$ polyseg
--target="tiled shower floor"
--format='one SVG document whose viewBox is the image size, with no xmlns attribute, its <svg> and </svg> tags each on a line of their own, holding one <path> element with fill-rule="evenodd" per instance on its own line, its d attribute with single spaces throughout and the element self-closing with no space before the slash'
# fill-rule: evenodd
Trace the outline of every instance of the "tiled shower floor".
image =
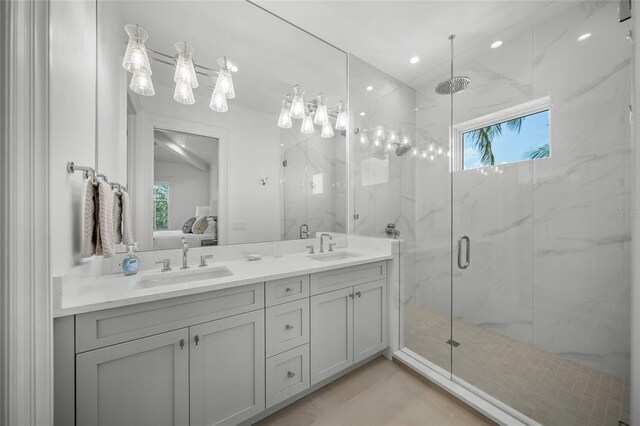
<svg viewBox="0 0 640 426">
<path fill-rule="evenodd" d="M 405 305 L 404 320 L 404 343 L 406 347 L 450 372 L 452 361 L 454 375 L 505 403 L 541 424 L 562 426 L 577 425 L 597 425 L 618 426 L 619 419 L 629 424 L 629 383 L 625 380 L 618 378 L 510 338 L 454 318 L 454 339 L 461 344 L 454 348 L 451 362 L 450 346 L 446 343 L 450 338 L 450 317 L 418 305 Z"/>
</svg>

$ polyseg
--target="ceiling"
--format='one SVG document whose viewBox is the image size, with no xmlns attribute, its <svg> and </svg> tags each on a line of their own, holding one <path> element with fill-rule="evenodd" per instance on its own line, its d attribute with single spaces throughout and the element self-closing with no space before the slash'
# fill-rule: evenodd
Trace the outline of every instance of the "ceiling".
<svg viewBox="0 0 640 426">
<path fill-rule="evenodd" d="M 554 2 L 548 0 L 526 1 L 451 0 L 445 1 L 324 1 L 303 0 L 292 1 L 258 0 L 257 4 L 332 44 L 356 56 L 401 81 L 408 84 L 433 68 L 448 60 L 450 47 L 448 39 L 450 34 L 456 34 L 456 52 L 463 52 L 515 25 Z M 411 56 L 418 56 L 422 59 L 416 64 L 409 64 Z M 576 2 L 563 1 L 568 4 Z"/>
<path fill-rule="evenodd" d="M 163 130 L 155 130 L 156 138 L 159 133 L 164 135 L 167 141 L 171 141 L 174 144 L 182 148 L 181 152 L 186 153 L 189 157 L 199 159 L 202 163 L 206 163 L 210 167 L 216 167 L 218 162 L 218 139 L 206 137 L 203 136 Z M 189 163 L 181 153 L 167 147 L 167 145 L 155 143 L 154 160 L 159 161 L 175 163 Z"/>
</svg>

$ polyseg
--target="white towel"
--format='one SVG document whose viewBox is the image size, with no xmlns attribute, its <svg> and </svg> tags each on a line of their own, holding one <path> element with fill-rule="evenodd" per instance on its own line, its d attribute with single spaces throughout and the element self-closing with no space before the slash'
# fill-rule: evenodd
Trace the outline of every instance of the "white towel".
<svg viewBox="0 0 640 426">
<path fill-rule="evenodd" d="M 128 246 L 130 245 L 134 245 L 134 238 L 132 230 L 131 217 L 131 208 L 129 196 L 128 192 L 123 190 L 121 194 L 122 216 L 122 243 Z"/>
<path fill-rule="evenodd" d="M 110 186 L 103 179 L 98 179 L 98 221 L 97 225 L 98 231 L 98 235 L 96 247 L 96 255 L 103 255 L 107 257 L 115 255 L 115 242 L 113 220 L 113 201 L 114 193 Z"/>
<path fill-rule="evenodd" d="M 97 237 L 96 216 L 98 210 L 97 207 L 97 188 L 91 180 L 86 180 L 83 221 L 82 257 L 90 257 L 96 254 Z"/>
</svg>

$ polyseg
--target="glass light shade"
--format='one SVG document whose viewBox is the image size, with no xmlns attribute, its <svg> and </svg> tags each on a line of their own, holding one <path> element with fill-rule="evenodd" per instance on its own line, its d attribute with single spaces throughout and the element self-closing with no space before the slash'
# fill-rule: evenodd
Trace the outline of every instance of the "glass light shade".
<svg viewBox="0 0 640 426">
<path fill-rule="evenodd" d="M 326 103 L 326 97 L 320 93 L 317 97 L 317 109 L 315 114 L 314 123 L 318 125 L 323 125 L 330 120 L 329 119 Z"/>
<path fill-rule="evenodd" d="M 369 141 L 368 137 L 366 133 L 361 133 L 360 136 L 359 140 L 361 145 L 364 146 L 365 146 L 369 145 Z"/>
<path fill-rule="evenodd" d="M 405 145 L 406 145 L 410 144 L 410 140 L 409 136 L 405 136 L 407 135 L 403 136 L 402 140 L 402 144 Z"/>
<path fill-rule="evenodd" d="M 151 78 L 147 73 L 141 71 L 133 74 L 131 78 L 130 86 L 129 86 L 132 91 L 138 94 L 145 96 L 151 96 L 155 95 L 155 92 Z"/>
<path fill-rule="evenodd" d="M 343 101 L 339 101 L 337 109 L 338 109 L 338 115 L 336 120 L 335 129 L 338 130 L 346 130 L 348 126 L 348 114 Z"/>
<path fill-rule="evenodd" d="M 175 43 L 175 47 L 178 52 L 178 56 L 174 74 L 174 82 L 178 83 L 181 80 L 190 84 L 192 88 L 198 87 L 198 83 L 193 60 L 194 51 L 193 47 L 184 42 Z"/>
<path fill-rule="evenodd" d="M 231 73 L 227 70 L 221 69 L 216 80 L 215 87 L 214 91 L 225 94 L 226 99 L 231 99 L 235 98 L 234 88 Z"/>
<path fill-rule="evenodd" d="M 301 127 L 300 131 L 304 134 L 313 134 L 315 130 L 314 128 L 313 121 L 310 114 L 307 114 L 302 121 Z"/>
<path fill-rule="evenodd" d="M 324 138 L 331 138 L 335 135 L 334 134 L 330 121 L 326 121 L 322 126 L 321 137 Z"/>
<path fill-rule="evenodd" d="M 303 97 L 304 91 L 298 84 L 294 88 L 294 94 L 292 103 L 291 108 L 291 117 L 297 119 L 303 119 L 305 116 L 305 109 Z"/>
<path fill-rule="evenodd" d="M 379 126 L 376 128 L 375 137 L 378 139 L 384 138 L 385 134 L 385 131 L 383 126 Z"/>
<path fill-rule="evenodd" d="M 152 73 L 146 49 L 144 44 L 148 38 L 148 33 L 136 25 L 129 24 L 125 26 L 125 30 L 127 33 L 129 38 L 122 65 L 128 72 L 133 73 L 140 71 L 146 71 L 148 75 L 151 75 Z"/>
<path fill-rule="evenodd" d="M 180 79 L 176 84 L 174 94 L 174 100 L 182 104 L 191 105 L 195 103 L 195 99 L 191 85 L 188 81 Z"/>
<path fill-rule="evenodd" d="M 287 100 L 283 100 L 282 108 L 279 116 L 277 125 L 281 128 L 286 129 L 291 128 L 292 126 L 291 113 L 290 108 L 290 104 L 287 96 Z"/>
<path fill-rule="evenodd" d="M 218 92 L 214 90 L 212 96 L 211 101 L 209 107 L 213 110 L 217 112 L 227 112 L 228 110 L 227 99 L 224 93 Z"/>
</svg>

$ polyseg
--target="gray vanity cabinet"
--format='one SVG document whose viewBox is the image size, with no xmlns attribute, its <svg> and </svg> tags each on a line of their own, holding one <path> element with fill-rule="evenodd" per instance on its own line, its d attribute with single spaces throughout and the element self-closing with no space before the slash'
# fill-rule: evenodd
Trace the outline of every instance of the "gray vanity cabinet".
<svg viewBox="0 0 640 426">
<path fill-rule="evenodd" d="M 353 311 L 354 323 L 354 363 L 357 363 L 383 350 L 388 346 L 387 331 L 387 314 L 386 281 L 375 281 L 375 282 L 354 286 L 354 307 Z"/>
<path fill-rule="evenodd" d="M 311 275 L 311 295 L 310 301 L 311 323 L 311 382 L 312 386 L 357 363 L 385 349 L 388 345 L 387 328 L 387 275 L 386 262 L 379 262 L 340 269 Z"/>
<path fill-rule="evenodd" d="M 311 386 L 352 365 L 353 361 L 353 314 L 352 287 L 334 291 L 311 297 L 310 307 L 311 317 Z"/>
<path fill-rule="evenodd" d="M 190 373 L 191 425 L 196 426 L 227 424 L 237 424 L 252 417 L 265 409 L 265 356 L 264 329 L 264 309 L 190 327 Z"/>
<path fill-rule="evenodd" d="M 83 353 L 76 356 L 76 424 L 88 426 L 107 425 L 147 425 L 151 426 L 170 425 L 189 425 L 189 367 L 188 328 L 164 333 Z"/>
</svg>

